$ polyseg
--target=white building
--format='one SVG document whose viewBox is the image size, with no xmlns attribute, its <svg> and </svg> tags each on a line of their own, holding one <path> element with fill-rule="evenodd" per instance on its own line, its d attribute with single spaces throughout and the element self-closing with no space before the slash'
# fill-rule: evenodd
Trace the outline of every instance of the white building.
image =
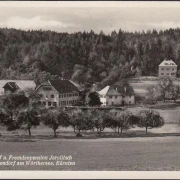
<svg viewBox="0 0 180 180">
<path fill-rule="evenodd" d="M 67 80 L 63 80 L 57 79 L 59 80 L 49 80 L 43 83 L 36 88 L 36 93 L 41 95 L 42 97 L 40 103 L 48 107 L 55 106 L 53 107 L 66 106 L 70 106 L 77 103 L 79 100 L 79 90 L 71 81 Z"/>
<path fill-rule="evenodd" d="M 98 92 L 100 97 L 100 101 L 101 101 L 103 106 L 114 105 L 118 105 L 131 104 L 135 104 L 135 99 L 134 92 L 131 86 L 127 85 L 124 86 L 120 85 L 114 85 L 110 86 L 106 86 L 105 88 Z"/>
<path fill-rule="evenodd" d="M 158 76 L 161 77 L 167 76 L 170 77 L 174 78 L 176 77 L 177 69 L 177 65 L 171 60 L 164 60 L 159 66 Z"/>
</svg>

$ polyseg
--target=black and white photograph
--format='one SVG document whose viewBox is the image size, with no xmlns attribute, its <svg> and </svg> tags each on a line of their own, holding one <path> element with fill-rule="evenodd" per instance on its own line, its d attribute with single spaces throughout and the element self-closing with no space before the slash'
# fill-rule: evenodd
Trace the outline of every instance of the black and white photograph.
<svg viewBox="0 0 180 180">
<path fill-rule="evenodd" d="M 122 175 L 125 171 L 129 176 L 133 172 L 157 172 L 180 172 L 180 2 L 62 2 L 53 2 L 0 2 L 0 177 L 3 177 L 5 172 L 8 177 L 14 172 L 18 173 L 27 171 L 33 173 L 41 171 L 42 176 L 49 172 L 66 172 L 73 178 L 75 172 L 114 172 Z M 113 176 L 107 174 L 106 177 L 113 178 Z"/>
</svg>

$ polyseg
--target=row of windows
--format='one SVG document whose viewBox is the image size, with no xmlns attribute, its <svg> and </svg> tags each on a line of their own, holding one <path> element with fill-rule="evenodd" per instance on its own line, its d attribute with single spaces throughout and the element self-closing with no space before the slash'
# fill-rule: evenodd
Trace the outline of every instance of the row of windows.
<svg viewBox="0 0 180 180">
<path fill-rule="evenodd" d="M 161 75 L 175 75 L 175 73 L 161 73 Z"/>
<path fill-rule="evenodd" d="M 71 105 L 77 103 L 77 100 L 72 100 L 68 101 L 63 101 L 59 102 L 59 106 L 67 105 Z"/>
<path fill-rule="evenodd" d="M 74 93 L 70 94 L 65 94 L 59 95 L 59 98 L 74 97 L 78 96 L 78 93 Z M 50 97 L 53 98 L 56 96 L 53 94 L 51 94 Z M 48 95 L 46 95 L 46 98 L 48 98 Z"/>
<path fill-rule="evenodd" d="M 78 93 L 73 93 L 69 94 L 63 94 L 59 95 L 59 98 L 74 97 L 75 97 L 79 95 Z"/>
<path fill-rule="evenodd" d="M 112 99 L 114 97 L 116 100 L 118 96 L 109 96 L 109 99 Z M 131 98 L 131 95 L 129 95 L 129 98 Z"/>
<path fill-rule="evenodd" d="M 57 102 L 52 102 L 48 101 L 47 103 L 49 103 L 47 105 L 50 106 L 55 106 L 56 107 L 57 106 Z M 41 101 L 43 102 L 40 101 L 39 103 L 44 105 L 45 106 L 46 106 L 46 102 L 47 101 Z"/>
<path fill-rule="evenodd" d="M 170 69 L 172 68 L 161 68 L 161 70 L 170 70 L 174 71 L 175 69 L 174 68 Z"/>
<path fill-rule="evenodd" d="M 111 105 L 114 105 L 114 102 L 111 102 Z M 131 101 L 130 101 L 127 103 L 131 104 Z M 108 102 L 106 102 L 106 105 L 108 105 Z M 104 104 L 105 104 L 105 103 L 104 102 Z"/>
<path fill-rule="evenodd" d="M 50 87 L 43 87 L 43 90 L 48 91 L 52 90 L 51 89 Z"/>
<path fill-rule="evenodd" d="M 77 100 L 72 100 L 68 101 L 61 101 L 59 102 L 59 106 L 67 105 L 71 105 L 77 103 Z M 53 102 L 49 101 L 47 103 L 48 106 L 52 106 L 56 107 L 57 106 L 57 102 Z M 43 102 L 39 102 L 39 103 L 44 105 L 45 107 L 46 105 L 46 101 L 41 101 Z"/>
</svg>

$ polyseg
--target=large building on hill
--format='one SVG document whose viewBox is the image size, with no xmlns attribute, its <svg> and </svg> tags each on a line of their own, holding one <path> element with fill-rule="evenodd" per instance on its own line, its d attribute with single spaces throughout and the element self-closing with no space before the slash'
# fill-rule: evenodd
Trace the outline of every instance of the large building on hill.
<svg viewBox="0 0 180 180">
<path fill-rule="evenodd" d="M 105 88 L 98 92 L 100 97 L 100 101 L 102 102 L 102 106 L 109 106 L 118 105 L 131 104 L 135 104 L 135 97 L 133 88 L 129 85 L 120 85 L 116 84 L 111 86 L 106 86 Z"/>
<path fill-rule="evenodd" d="M 79 100 L 79 90 L 76 86 L 75 84 L 68 80 L 63 80 L 57 79 L 59 80 L 49 80 L 43 83 L 36 88 L 36 93 L 40 94 L 42 97 L 40 103 L 46 106 L 47 107 L 53 107 L 70 106 L 77 103 Z"/>
<path fill-rule="evenodd" d="M 164 60 L 159 66 L 158 76 L 161 77 L 167 76 L 169 77 L 176 78 L 177 69 L 177 65 L 171 60 Z"/>
<path fill-rule="evenodd" d="M 30 89 L 35 90 L 36 85 L 34 81 L 32 80 L 0 80 L 0 95 L 5 94 L 20 92 L 26 92 L 26 90 Z"/>
</svg>

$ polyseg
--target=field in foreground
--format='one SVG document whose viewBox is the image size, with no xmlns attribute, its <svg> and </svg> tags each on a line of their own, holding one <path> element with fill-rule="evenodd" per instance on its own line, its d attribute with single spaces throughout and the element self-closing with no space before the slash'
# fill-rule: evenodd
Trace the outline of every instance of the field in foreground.
<svg viewBox="0 0 180 180">
<path fill-rule="evenodd" d="M 117 138 L 109 139 L 69 139 L 43 140 L 31 142 L 10 142 L 0 141 L 0 155 L 7 156 L 8 159 L 9 155 L 18 156 L 39 156 L 41 155 L 50 157 L 50 155 L 56 156 L 63 155 L 72 155 L 72 162 L 75 162 L 75 165 L 68 166 L 66 165 L 42 166 L 34 165 L 30 166 L 26 165 L 22 166 L 6 166 L 0 165 L 0 170 L 83 170 L 115 170 L 119 171 L 124 170 L 134 171 L 143 170 L 180 170 L 180 137 L 158 137 L 154 138 L 148 137 L 146 138 L 129 138 L 121 139 Z"/>
</svg>

